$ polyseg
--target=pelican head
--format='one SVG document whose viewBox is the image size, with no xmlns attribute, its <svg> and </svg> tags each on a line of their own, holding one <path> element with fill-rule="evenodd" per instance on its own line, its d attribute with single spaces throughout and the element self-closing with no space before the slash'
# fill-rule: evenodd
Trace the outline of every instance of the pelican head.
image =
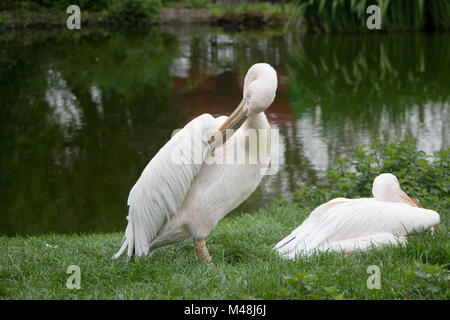
<svg viewBox="0 0 450 320">
<path fill-rule="evenodd" d="M 248 71 L 245 77 L 244 81 L 243 100 L 245 113 L 249 116 L 263 112 L 271 105 L 275 98 L 277 86 L 277 75 L 275 70 L 268 63 L 259 63 L 253 65 Z"/>
<path fill-rule="evenodd" d="M 243 98 L 239 105 L 211 138 L 208 142 L 218 141 L 217 137 L 222 137 L 221 143 L 223 143 L 244 123 L 247 118 L 257 114 L 263 112 L 271 105 L 275 98 L 277 86 L 277 74 L 273 67 L 266 63 L 257 63 L 250 67 L 244 79 Z M 231 129 L 233 130 L 231 134 L 227 134 L 227 130 Z"/>
<path fill-rule="evenodd" d="M 420 207 L 417 202 L 407 195 L 401 188 L 397 178 L 393 174 L 389 173 L 383 173 L 375 178 L 373 184 L 372 193 L 375 199 L 381 201 L 385 201 L 404 202 L 412 206 L 416 207 Z"/>
</svg>

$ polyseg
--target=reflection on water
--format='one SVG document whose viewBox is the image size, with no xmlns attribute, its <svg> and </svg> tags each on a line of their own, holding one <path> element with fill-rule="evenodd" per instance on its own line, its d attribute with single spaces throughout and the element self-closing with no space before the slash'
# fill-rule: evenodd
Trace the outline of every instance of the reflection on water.
<svg viewBox="0 0 450 320">
<path fill-rule="evenodd" d="M 426 35 L 419 34 L 307 36 L 269 32 L 226 33 L 215 29 L 165 29 L 109 31 L 95 29 L 78 32 L 45 32 L 9 33 L 0 35 L 0 141 L 1 163 L 0 234 L 32 234 L 50 232 L 68 232 L 115 231 L 124 229 L 128 193 L 147 163 L 169 138 L 174 130 L 205 111 L 216 116 L 231 113 L 240 101 L 244 75 L 250 65 L 263 61 L 273 64 L 279 75 L 279 87 L 276 100 L 267 112 L 270 121 L 280 134 L 280 169 L 277 175 L 266 177 L 255 193 L 237 211 L 249 211 L 261 207 L 274 198 L 290 199 L 300 186 L 320 183 L 335 158 L 348 154 L 353 145 L 368 143 L 371 139 L 395 141 L 409 134 L 418 138 L 418 148 L 428 153 L 449 147 L 449 116 L 450 60 L 450 38 L 446 34 Z"/>
<path fill-rule="evenodd" d="M 54 120 L 65 130 L 65 134 L 70 134 L 74 131 L 70 127 L 79 127 L 81 124 L 81 109 L 76 104 L 77 97 L 67 88 L 67 82 L 63 79 L 60 72 L 55 72 L 52 70 L 48 70 L 47 82 L 48 88 L 45 94 L 45 99 L 47 103 L 52 111 Z"/>
</svg>

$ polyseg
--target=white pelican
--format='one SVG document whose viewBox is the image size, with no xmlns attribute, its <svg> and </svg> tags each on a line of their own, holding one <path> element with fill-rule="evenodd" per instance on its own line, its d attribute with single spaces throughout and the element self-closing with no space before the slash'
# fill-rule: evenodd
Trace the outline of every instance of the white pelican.
<svg viewBox="0 0 450 320">
<path fill-rule="evenodd" d="M 336 198 L 316 208 L 307 219 L 288 236 L 282 240 L 273 248 L 284 257 L 292 259 L 299 255 L 309 255 L 316 251 L 342 251 L 349 254 L 359 249 L 363 250 L 368 248 L 372 245 L 377 246 L 389 243 L 397 243 L 406 241 L 406 235 L 414 230 L 419 231 L 424 230 L 437 224 L 440 219 L 439 214 L 434 211 L 422 208 L 401 189 L 397 179 L 393 174 L 383 173 L 375 178 L 372 190 L 373 198 L 350 199 L 342 198 Z"/>
<path fill-rule="evenodd" d="M 130 192 L 128 199 L 128 222 L 123 243 L 115 258 L 121 255 L 128 245 L 128 256 L 135 254 L 139 256 L 146 255 L 158 247 L 193 238 L 197 255 L 200 260 L 211 262 L 211 257 L 206 247 L 205 239 L 220 220 L 250 196 L 259 184 L 270 160 L 268 152 L 259 152 L 260 157 L 253 163 L 237 163 L 224 156 L 226 150 L 235 150 L 236 155 L 243 152 L 248 156 L 254 155 L 255 151 L 246 142 L 246 137 L 256 133 L 259 147 L 264 146 L 270 149 L 270 126 L 264 112 L 273 102 L 277 87 L 277 73 L 269 64 L 260 63 L 252 66 L 248 71 L 244 80 L 243 99 L 237 108 L 228 118 L 223 116 L 215 118 L 208 114 L 203 114 L 190 122 L 167 142 L 149 163 Z M 235 134 L 230 133 L 230 129 L 234 129 Z M 202 134 L 209 131 L 209 135 Z"/>
</svg>

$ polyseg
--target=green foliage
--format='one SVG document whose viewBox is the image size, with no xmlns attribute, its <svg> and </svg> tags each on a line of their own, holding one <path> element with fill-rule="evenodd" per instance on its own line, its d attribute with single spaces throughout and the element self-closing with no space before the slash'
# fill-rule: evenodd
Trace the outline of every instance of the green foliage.
<svg viewBox="0 0 450 320">
<path fill-rule="evenodd" d="M 370 30 L 366 28 L 366 22 L 368 15 L 366 12 L 367 7 L 371 5 L 379 5 L 381 13 L 382 30 L 421 30 L 425 29 L 442 30 L 450 30 L 450 2 L 447 0 L 397 0 L 393 1 L 385 0 L 333 0 L 329 1 L 323 0 L 294 0 L 293 3 L 296 7 L 290 22 L 304 17 L 312 30 L 330 32 L 352 31 L 353 32 L 365 32 Z"/>
<path fill-rule="evenodd" d="M 305 297 L 305 295 L 310 297 L 312 299 L 321 299 L 340 300 L 344 299 L 344 295 L 334 286 L 325 286 L 321 285 L 321 278 L 326 276 L 323 273 L 319 276 L 313 273 L 303 272 L 298 272 L 297 274 L 283 277 L 286 282 L 286 286 L 280 288 L 278 293 L 281 299 L 293 299 L 297 300 Z"/>
<path fill-rule="evenodd" d="M 12 17 L 8 14 L 3 12 L 0 12 L 0 24 L 8 24 L 13 22 L 13 21 Z"/>
<path fill-rule="evenodd" d="M 0 9 L 8 10 L 23 9 L 27 9 L 34 10 L 42 8 L 64 9 L 71 5 L 75 4 L 79 6 L 81 10 L 101 10 L 105 8 L 108 4 L 112 2 L 111 0 L 79 0 L 75 1 L 71 0 L 2 0 L 0 4 Z"/>
<path fill-rule="evenodd" d="M 203 8 L 207 8 L 213 5 L 213 1 L 211 0 L 162 0 L 162 3 L 163 7 L 168 8 L 196 8 L 194 9 Z"/>
<path fill-rule="evenodd" d="M 148 22 L 154 22 L 158 19 L 159 15 L 159 11 L 162 5 L 160 0 L 118 0 L 113 2 L 109 2 L 106 10 L 103 11 L 101 19 L 104 20 L 126 23 L 143 21 Z"/>
<path fill-rule="evenodd" d="M 265 18 L 269 17 L 278 21 L 290 16 L 289 23 L 298 22 L 305 18 L 311 30 L 322 31 L 338 31 L 367 32 L 366 21 L 368 15 L 365 11 L 369 5 L 375 4 L 380 6 L 382 18 L 382 30 L 450 30 L 450 2 L 446 0 L 398 0 L 394 1 L 384 0 L 294 0 L 288 3 L 281 1 L 262 2 L 256 1 L 231 1 L 231 5 L 217 4 L 210 0 L 80 0 L 76 2 L 82 10 L 99 11 L 104 11 L 104 18 L 124 22 L 140 20 L 156 20 L 162 7 L 179 8 L 210 8 L 213 17 L 225 15 L 248 14 L 263 14 Z M 63 10 L 74 2 L 70 0 L 3 0 L 0 4 L 0 10 L 16 10 L 20 9 L 33 10 L 50 9 Z"/>
<path fill-rule="evenodd" d="M 419 261 L 414 261 L 416 262 L 412 265 L 402 267 L 402 274 L 405 281 L 403 284 L 407 299 L 409 299 L 412 291 L 421 290 L 425 294 L 425 298 L 442 290 L 447 290 L 450 285 L 450 272 L 446 267 L 449 265 L 434 265 L 427 263 L 423 263 Z"/>
<path fill-rule="evenodd" d="M 450 149 L 439 151 L 430 156 L 417 149 L 415 139 L 407 137 L 403 141 L 396 143 L 387 143 L 375 141 L 368 145 L 355 147 L 351 157 L 335 159 L 337 165 L 328 171 L 328 185 L 320 188 L 314 187 L 305 187 L 296 192 L 296 200 L 306 206 L 317 205 L 336 197 L 370 197 L 373 180 L 379 174 L 389 172 L 396 175 L 403 190 L 419 201 L 424 206 L 431 206 L 436 210 L 447 209 L 450 204 L 449 192 L 450 188 Z"/>
<path fill-rule="evenodd" d="M 251 19 L 263 21 L 267 23 L 273 23 L 282 22 L 284 24 L 285 19 L 289 17 L 289 10 L 290 6 L 286 5 L 276 5 L 268 2 L 250 3 L 243 2 L 243 3 L 232 5 L 216 4 L 211 7 L 211 17 L 218 19 L 239 19 L 246 23 L 246 21 Z"/>
<path fill-rule="evenodd" d="M 157 20 L 159 16 L 159 12 L 162 6 L 161 0 L 80 0 L 75 3 L 71 0 L 33 0 L 29 1 L 19 0 L 6 0 L 0 4 L 0 9 L 9 10 L 14 10 L 20 13 L 24 11 L 29 14 L 39 12 L 42 14 L 35 19 L 47 19 L 43 14 L 48 11 L 58 14 L 65 15 L 67 6 L 74 4 L 79 6 L 83 14 L 89 12 L 101 12 L 100 20 L 114 21 L 124 23 L 140 21 L 153 22 Z"/>
</svg>

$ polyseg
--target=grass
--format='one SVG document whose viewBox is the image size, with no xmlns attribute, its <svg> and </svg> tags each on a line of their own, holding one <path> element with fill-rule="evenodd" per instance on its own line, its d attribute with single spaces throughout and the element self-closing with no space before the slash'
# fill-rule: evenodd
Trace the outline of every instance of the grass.
<svg viewBox="0 0 450 320">
<path fill-rule="evenodd" d="M 158 249 L 151 257 L 126 261 L 125 256 L 113 261 L 110 257 L 117 251 L 121 243 L 122 233 L 77 235 L 49 235 L 34 237 L 0 237 L 0 298 L 9 299 L 449 299 L 449 277 L 448 265 L 450 256 L 447 212 L 441 212 L 441 223 L 438 231 L 433 236 L 428 232 L 412 235 L 405 247 L 390 246 L 366 252 L 360 252 L 348 257 L 337 253 L 326 253 L 294 261 L 284 260 L 271 251 L 272 246 L 285 236 L 308 216 L 311 210 L 275 200 L 266 210 L 226 218 L 215 228 L 206 241 L 215 264 L 209 265 L 198 262 L 191 240 Z M 78 265 L 81 270 L 81 289 L 67 290 L 66 282 L 69 275 L 65 272 L 70 265 Z M 369 275 L 366 270 L 372 264 L 381 268 L 381 290 L 369 290 L 366 285 Z"/>
</svg>

